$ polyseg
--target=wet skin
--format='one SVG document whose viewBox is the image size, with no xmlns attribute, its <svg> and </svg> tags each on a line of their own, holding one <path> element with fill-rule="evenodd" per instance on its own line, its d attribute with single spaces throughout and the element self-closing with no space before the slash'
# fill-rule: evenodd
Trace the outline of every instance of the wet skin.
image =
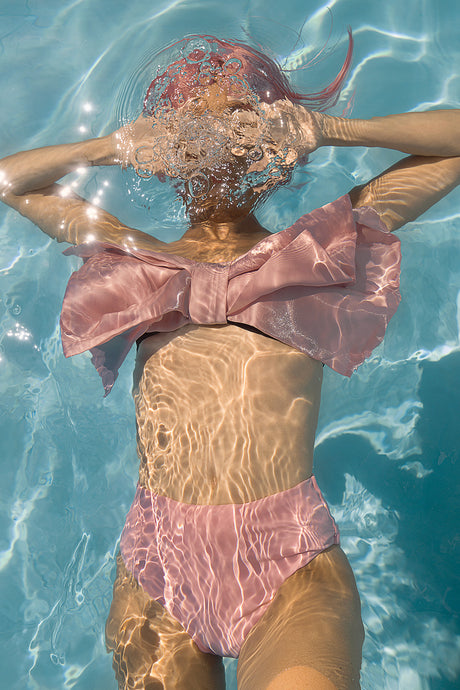
<svg viewBox="0 0 460 690">
<path fill-rule="evenodd" d="M 291 488 L 312 475 L 314 442 L 319 410 L 323 370 L 320 362 L 254 330 L 229 324 L 212 326 L 189 325 L 171 333 L 157 333 L 142 340 L 137 353 L 133 390 L 136 412 L 140 486 L 178 501 L 193 504 L 245 503 Z M 244 641 L 238 665 L 238 687 L 243 690 L 313 687 L 318 688 L 358 688 L 363 635 L 359 598 L 350 566 L 339 546 L 334 546 L 285 581 L 276 594 L 272 604 Z M 178 622 L 157 602 L 153 601 L 129 574 L 119 556 L 113 601 L 107 624 L 107 645 L 114 653 L 114 666 L 120 689 L 128 687 L 200 690 L 226 687 L 221 659 L 201 652 Z M 239 194 L 239 206 L 233 206 L 231 191 L 237 190 L 245 167 L 237 160 L 214 177 L 214 183 L 204 199 L 185 199 L 191 226 L 179 241 L 150 248 L 202 262 L 226 262 L 241 256 L 268 234 L 251 213 L 262 189 Z M 251 166 L 264 168 L 274 151 L 267 147 L 262 158 Z M 323 630 L 318 639 L 318 626 Z"/>
<path fill-rule="evenodd" d="M 293 486 L 311 474 L 314 436 L 319 404 L 322 372 L 320 363 L 258 333 L 229 325 L 204 327 L 188 326 L 172 334 L 156 335 L 143 341 L 139 349 L 134 385 L 140 456 L 140 481 L 144 486 L 179 500 L 194 503 L 240 502 L 255 499 Z M 152 131 L 143 117 L 105 137 L 16 153 L 0 161 L 0 199 L 33 222 L 51 237 L 73 244 L 95 240 L 177 254 L 201 261 L 226 261 L 238 257 L 268 234 L 251 215 L 258 192 L 254 186 L 232 207 L 228 184 L 233 174 L 244 174 L 245 164 L 241 157 L 241 143 L 251 146 L 253 121 L 240 121 L 238 146 L 224 175 L 216 175 L 206 202 L 187 200 L 191 224 L 183 239 L 168 245 L 124 224 L 55 182 L 82 165 L 136 165 L 132 152 L 152 144 Z M 358 688 L 363 633 L 358 595 L 350 567 L 341 549 L 335 545 L 288 578 L 277 592 L 269 608 L 249 634 L 242 647 L 238 665 L 239 690 L 262 690 Z M 411 154 L 367 183 L 350 191 L 353 206 L 373 207 L 391 232 L 414 220 L 460 183 L 459 109 L 394 115 L 363 120 L 346 120 L 307 111 L 299 105 L 299 156 L 310 153 L 320 146 L 379 146 Z M 200 652 L 182 627 L 138 586 L 119 558 L 113 601 L 107 624 L 107 647 L 114 651 L 114 664 L 120 688 L 206 690 L 224 688 L 223 666 L 220 658 Z M 256 163 L 261 166 L 274 157 L 276 150 L 269 141 Z M 275 117 L 295 105 L 278 102 L 269 107 Z M 287 170 L 294 162 L 286 157 Z M 134 140 L 126 142 L 125 132 Z"/>
<path fill-rule="evenodd" d="M 312 475 L 314 440 L 318 416 L 323 372 L 322 363 L 258 332 L 230 324 L 223 326 L 188 325 L 175 332 L 154 334 L 141 341 L 137 354 L 133 390 L 136 412 L 140 484 L 152 491 L 188 504 L 244 503 L 293 487 Z M 238 667 L 238 685 L 243 690 L 291 687 L 291 683 L 303 683 L 297 687 L 358 688 L 361 646 L 363 638 L 359 598 L 351 569 L 340 547 L 332 547 L 285 581 L 277 593 L 272 604 L 244 641 Z M 107 623 L 107 647 L 114 651 L 114 666 L 120 687 L 158 688 L 217 689 L 226 687 L 220 658 L 201 652 L 176 620 L 158 603 L 152 600 L 129 574 L 119 556 L 113 603 Z M 202 261 L 227 261 L 237 257 L 268 233 L 248 220 L 253 233 L 233 235 L 223 223 L 192 228 L 181 241 L 162 247 L 163 251 Z M 198 240 L 205 232 L 206 242 Z"/>
<path fill-rule="evenodd" d="M 157 334 L 141 342 L 136 363 L 134 391 L 140 464 L 140 484 L 151 490 L 182 502 L 202 504 L 237 503 L 252 501 L 294 486 L 312 475 L 314 435 L 318 416 L 322 374 L 321 363 L 257 332 L 248 331 L 235 325 L 202 327 L 190 325 L 177 332 Z"/>
<path fill-rule="evenodd" d="M 252 329 L 228 324 L 224 326 L 203 326 L 189 325 L 171 333 L 157 333 L 141 341 L 137 354 L 133 392 L 136 410 L 140 484 L 155 492 L 183 502 L 200 504 L 241 503 L 258 499 L 294 486 L 312 475 L 314 441 L 319 409 L 323 367 L 320 362 Z M 238 258 L 269 233 L 251 214 L 228 221 L 228 210 L 220 207 L 207 222 L 193 222 L 181 240 L 162 246 L 161 251 L 203 262 L 223 262 Z M 213 193 L 221 197 L 219 189 Z"/>
</svg>

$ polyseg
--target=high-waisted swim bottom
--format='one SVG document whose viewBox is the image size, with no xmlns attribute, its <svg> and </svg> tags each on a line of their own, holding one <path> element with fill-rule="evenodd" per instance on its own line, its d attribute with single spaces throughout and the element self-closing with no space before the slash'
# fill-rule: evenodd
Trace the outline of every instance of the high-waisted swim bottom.
<svg viewBox="0 0 460 690">
<path fill-rule="evenodd" d="M 293 488 L 245 504 L 196 505 L 181 503 L 138 487 L 122 533 L 120 548 L 125 565 L 149 596 L 161 603 L 183 627 L 203 652 L 236 658 L 247 635 L 263 614 L 286 578 L 305 565 L 331 545 L 339 543 L 338 530 L 313 476 Z"/>
</svg>

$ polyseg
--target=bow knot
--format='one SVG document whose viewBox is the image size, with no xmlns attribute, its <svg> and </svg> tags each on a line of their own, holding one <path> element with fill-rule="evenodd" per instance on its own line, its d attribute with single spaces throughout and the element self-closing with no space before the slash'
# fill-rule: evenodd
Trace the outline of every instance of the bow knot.
<svg viewBox="0 0 460 690">
<path fill-rule="evenodd" d="M 227 320 L 227 291 L 229 271 L 229 266 L 220 264 L 200 264 L 192 266 L 186 280 L 190 287 L 188 310 L 191 322 L 195 324 L 225 324 Z"/>
</svg>

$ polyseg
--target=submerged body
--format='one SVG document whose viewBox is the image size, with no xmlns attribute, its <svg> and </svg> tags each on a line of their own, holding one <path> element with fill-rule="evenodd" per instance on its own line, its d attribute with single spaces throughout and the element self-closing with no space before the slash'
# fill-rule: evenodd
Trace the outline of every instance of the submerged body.
<svg viewBox="0 0 460 690">
<path fill-rule="evenodd" d="M 187 325 L 173 332 L 146 334 L 138 344 L 133 391 L 136 413 L 140 500 L 135 499 L 123 532 L 112 606 L 107 623 L 107 643 L 113 653 L 121 689 L 131 679 L 144 678 L 146 689 L 151 676 L 177 680 L 164 688 L 224 688 L 224 677 L 216 653 L 239 657 L 239 688 L 267 687 L 277 677 L 275 689 L 297 679 L 300 687 L 331 688 L 359 688 L 360 649 L 363 638 L 359 598 L 352 572 L 339 544 L 338 532 L 326 506 L 314 527 L 315 542 L 302 542 L 302 534 L 311 517 L 300 518 L 306 507 L 306 497 L 312 477 L 314 444 L 320 404 L 323 363 L 255 330 L 233 324 L 212 326 Z M 256 527 L 248 514 L 252 504 L 259 515 L 255 548 L 246 544 L 240 526 L 234 530 L 240 505 L 246 518 L 241 522 L 247 531 Z M 159 515 L 166 511 L 168 522 L 196 524 L 184 547 L 174 528 L 159 532 Z M 284 553 L 276 572 L 256 573 L 250 566 L 266 562 L 266 543 L 274 542 L 275 564 Z M 175 577 L 168 602 L 163 581 L 178 559 L 184 561 L 184 580 Z M 298 528 L 286 531 L 286 494 L 292 497 L 292 490 L 300 495 L 289 510 Z M 155 569 L 150 546 L 146 556 L 145 545 L 159 540 L 161 565 Z M 244 252 L 240 249 L 235 256 L 214 252 L 198 258 L 208 261 L 230 260 Z M 205 508 L 205 516 L 196 511 L 178 521 L 178 510 L 189 505 Z M 212 614 L 201 620 L 211 590 L 216 603 Z M 219 573 L 226 556 L 233 564 L 236 552 L 241 565 Z M 174 561 L 167 562 L 165 539 L 173 541 Z M 309 504 L 317 513 L 323 501 L 320 493 Z M 143 532 L 143 525 L 155 525 L 156 535 Z M 291 662 L 293 676 L 285 677 L 285 664 Z M 166 505 L 158 512 L 158 497 L 166 497 Z M 262 499 L 275 499 L 280 498 L 266 509 Z M 219 508 L 233 509 L 228 520 Z M 188 593 L 180 608 L 185 581 Z M 181 247 L 175 244 L 171 251 L 179 255 Z M 272 650 L 266 641 L 278 639 Z M 317 640 L 318 625 L 325 633 Z M 196 259 L 186 249 L 180 254 Z M 215 550 L 219 555 L 218 562 L 212 561 Z M 248 561 L 248 548 L 254 550 Z M 189 648 L 190 635 L 195 643 Z"/>
<path fill-rule="evenodd" d="M 204 626 L 220 620 L 216 613 L 224 587 L 239 589 L 244 569 L 262 583 L 263 602 L 256 587 L 241 588 L 241 597 L 253 598 L 263 617 L 255 618 L 229 651 L 222 643 L 222 653 L 238 654 L 238 685 L 241 690 L 281 690 L 304 687 L 325 690 L 358 689 L 363 635 L 358 592 L 348 561 L 339 546 L 334 524 L 312 477 L 314 444 L 321 394 L 322 362 L 303 351 L 262 332 L 264 328 L 225 322 L 225 318 L 205 324 L 184 320 L 156 333 L 154 323 L 134 324 L 139 342 L 133 385 L 140 466 L 138 493 L 124 533 L 106 634 L 120 688 L 219 690 L 225 687 L 222 659 L 194 641 L 172 611 L 176 604 L 191 612 L 194 626 L 205 608 Z M 215 41 L 226 49 L 207 62 L 201 49 L 175 61 L 169 96 L 173 102 L 182 73 L 199 82 L 207 120 L 215 121 L 213 136 L 222 135 L 223 166 L 218 145 L 212 152 L 212 172 L 205 145 L 198 153 L 182 133 L 182 118 L 198 115 L 195 84 L 189 111 L 182 109 L 183 98 L 167 110 L 167 118 L 154 122 L 156 77 L 149 88 L 142 116 L 113 134 L 89 141 L 17 153 L 0 161 L 1 198 L 57 240 L 83 246 L 81 257 L 94 253 L 93 242 L 112 247 L 111 259 L 96 265 L 97 291 L 88 282 L 86 303 L 76 303 L 77 321 L 85 322 L 90 335 L 101 324 L 92 321 L 92 302 L 104 305 L 111 327 L 122 318 L 112 299 L 124 300 L 130 289 L 128 270 L 121 285 L 110 279 L 114 255 L 129 254 L 132 248 L 208 263 L 233 262 L 270 235 L 251 214 L 259 196 L 274 187 L 277 179 L 287 180 L 295 163 L 322 145 L 382 146 L 411 154 L 375 179 L 349 192 L 352 208 L 372 207 L 390 232 L 414 219 L 460 183 L 459 111 L 416 113 L 348 121 L 311 112 L 299 105 L 300 96 L 286 89 L 280 75 L 268 93 L 275 66 L 258 53 L 235 43 L 236 59 L 229 60 L 229 44 Z M 167 244 L 130 227 L 54 182 L 81 165 L 131 165 L 143 176 L 171 174 L 178 162 L 192 171 L 183 191 L 191 225 L 181 240 Z M 155 568 L 142 578 L 160 552 L 154 542 L 159 520 L 153 516 L 159 505 L 174 524 L 159 535 L 163 544 L 180 542 L 181 514 L 189 514 L 192 533 L 183 552 L 184 567 L 177 580 L 167 582 L 173 570 Z M 223 554 L 228 560 L 228 572 L 218 582 L 211 566 L 201 580 L 201 605 L 190 610 L 193 570 L 200 571 L 200 556 L 218 569 Z M 235 78 L 232 69 L 246 61 L 249 82 L 263 78 L 265 101 L 248 97 L 248 83 Z M 379 283 L 371 277 L 386 268 L 364 248 L 362 264 L 369 268 L 376 306 L 383 301 Z M 264 570 L 266 550 L 247 539 L 239 549 L 240 534 L 246 529 L 255 534 L 257 544 L 277 542 L 267 561 L 268 581 L 257 575 Z M 344 298 L 345 323 L 366 318 L 366 300 L 357 305 Z M 367 330 L 347 326 L 359 341 L 348 352 L 369 353 L 378 342 L 366 343 Z M 109 343 L 118 332 L 114 331 L 70 354 Z M 345 66 L 338 82 L 323 92 L 330 99 L 345 79 Z M 101 289 L 105 272 L 97 267 L 109 267 L 109 293 Z M 292 541 L 281 536 L 286 524 L 294 529 Z M 163 579 L 157 594 L 151 595 L 155 578 Z M 263 120 L 263 137 L 258 139 L 257 118 Z M 225 555 L 227 536 L 236 546 Z M 270 573 L 284 573 L 274 586 Z M 215 625 L 222 639 L 231 633 Z M 227 140 L 223 121 L 236 141 Z M 308 337 L 308 323 L 302 322 L 303 335 Z M 238 102 L 238 90 L 243 82 L 244 95 Z M 296 567 L 284 568 L 291 556 Z M 263 71 L 252 67 L 262 59 Z M 350 274 L 351 285 L 362 280 Z M 140 274 L 153 278 L 141 265 Z M 284 552 L 302 541 L 293 553 Z"/>
</svg>

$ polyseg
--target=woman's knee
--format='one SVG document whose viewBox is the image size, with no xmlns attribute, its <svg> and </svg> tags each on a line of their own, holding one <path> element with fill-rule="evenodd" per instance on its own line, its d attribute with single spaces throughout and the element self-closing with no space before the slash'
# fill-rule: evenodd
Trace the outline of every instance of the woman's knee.
<svg viewBox="0 0 460 690">
<path fill-rule="evenodd" d="M 359 597 L 351 570 L 345 556 L 337 547 L 323 554 L 285 581 L 267 611 L 251 632 L 242 647 L 238 667 L 238 674 L 241 690 L 253 690 L 257 678 L 258 688 L 282 688 L 286 673 L 292 675 L 292 679 L 317 673 L 315 682 L 322 680 L 323 686 L 302 684 L 301 680 L 296 681 L 299 687 L 321 687 L 342 690 L 359 689 L 359 681 L 363 635 Z M 292 688 L 297 688 L 293 679 Z M 284 683 L 285 689 L 292 686 Z"/>
<path fill-rule="evenodd" d="M 305 666 L 297 666 L 286 669 L 273 678 L 265 690 L 332 690 L 337 690 L 336 686 L 325 676 L 313 668 Z"/>
</svg>

